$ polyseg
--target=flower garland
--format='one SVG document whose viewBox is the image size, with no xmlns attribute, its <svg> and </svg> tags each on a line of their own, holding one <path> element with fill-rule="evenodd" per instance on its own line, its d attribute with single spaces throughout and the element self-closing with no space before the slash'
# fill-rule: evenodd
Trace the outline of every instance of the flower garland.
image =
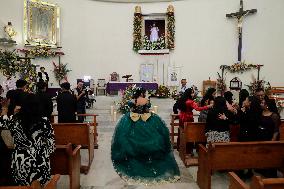
<svg viewBox="0 0 284 189">
<path fill-rule="evenodd" d="M 167 27 L 167 48 L 170 49 L 174 49 L 175 47 L 175 22 L 174 9 L 172 5 L 169 5 L 168 9 L 167 10 L 167 22 L 168 20 Z"/>
<path fill-rule="evenodd" d="M 54 67 L 53 73 L 54 72 L 55 77 L 57 81 L 60 81 L 64 79 L 68 80 L 67 79 L 67 77 L 66 79 L 68 72 L 72 71 L 71 70 L 67 68 L 67 64 L 62 64 L 56 65 L 54 61 L 53 63 Z"/>
<path fill-rule="evenodd" d="M 262 66 L 261 65 L 247 64 L 246 65 L 245 61 L 238 63 L 236 63 L 230 66 L 228 65 L 222 65 L 221 64 L 220 69 L 228 70 L 232 73 L 234 73 L 238 72 L 243 73 L 245 71 L 253 69 L 258 69 Z"/>
<path fill-rule="evenodd" d="M 30 49 L 18 49 L 18 51 L 19 51 L 26 54 L 26 55 L 30 55 L 35 57 L 39 57 L 40 59 L 40 57 L 45 58 L 59 56 L 64 55 L 64 53 L 60 51 L 55 51 L 50 48 L 51 47 L 47 47 L 43 46 L 45 47 L 34 47 Z"/>
<path fill-rule="evenodd" d="M 142 34 L 141 36 L 142 28 L 142 14 L 138 12 L 135 12 L 134 14 L 133 31 L 133 49 L 136 53 L 137 52 L 141 49 L 142 45 Z"/>
</svg>

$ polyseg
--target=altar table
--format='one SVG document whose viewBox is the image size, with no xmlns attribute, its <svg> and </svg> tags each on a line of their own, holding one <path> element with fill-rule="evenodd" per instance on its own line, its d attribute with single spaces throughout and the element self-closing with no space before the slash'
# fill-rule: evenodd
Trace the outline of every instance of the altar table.
<svg viewBox="0 0 284 189">
<path fill-rule="evenodd" d="M 108 82 L 106 88 L 106 90 L 107 94 L 111 94 L 111 92 L 115 91 L 124 90 L 129 86 L 134 84 L 135 85 L 137 86 L 135 87 L 142 87 L 147 90 L 156 90 L 158 89 L 158 85 L 157 83 L 147 82 Z"/>
</svg>

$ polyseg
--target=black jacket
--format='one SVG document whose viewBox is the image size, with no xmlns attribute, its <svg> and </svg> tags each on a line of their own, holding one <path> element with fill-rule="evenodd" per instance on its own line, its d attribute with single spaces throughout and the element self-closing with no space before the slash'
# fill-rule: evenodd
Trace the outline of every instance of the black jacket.
<svg viewBox="0 0 284 189">
<path fill-rule="evenodd" d="M 44 81 L 45 82 L 42 78 L 42 72 L 38 72 L 39 81 Z M 47 73 L 48 72 L 44 72 L 44 73 L 46 77 L 46 81 L 48 82 L 49 81 L 49 77 Z"/>
<path fill-rule="evenodd" d="M 64 91 L 64 92 L 58 94 L 57 99 L 58 120 L 59 123 L 75 123 L 76 121 L 76 117 L 75 113 L 77 108 L 77 102 L 76 97 L 69 92 L 68 91 Z"/>
<path fill-rule="evenodd" d="M 44 92 L 39 92 L 36 94 L 40 101 L 41 108 L 42 114 L 43 117 L 47 117 L 49 120 L 51 117 L 51 115 L 53 111 L 53 103 L 50 95 Z"/>
</svg>

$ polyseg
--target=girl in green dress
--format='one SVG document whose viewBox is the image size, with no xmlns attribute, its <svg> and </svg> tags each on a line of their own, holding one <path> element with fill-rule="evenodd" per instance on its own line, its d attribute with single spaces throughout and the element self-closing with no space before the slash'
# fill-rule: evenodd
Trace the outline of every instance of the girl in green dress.
<svg viewBox="0 0 284 189">
<path fill-rule="evenodd" d="M 139 87 L 133 95 L 133 101 L 130 103 L 131 107 L 131 112 L 125 114 L 121 119 L 117 125 L 113 136 L 111 148 L 111 158 L 115 169 L 122 178 L 128 181 L 149 184 L 164 182 L 174 182 L 180 178 L 180 173 L 172 151 L 172 149 L 169 137 L 169 131 L 164 122 L 158 115 L 149 112 L 150 104 L 145 97 L 145 90 Z"/>
</svg>

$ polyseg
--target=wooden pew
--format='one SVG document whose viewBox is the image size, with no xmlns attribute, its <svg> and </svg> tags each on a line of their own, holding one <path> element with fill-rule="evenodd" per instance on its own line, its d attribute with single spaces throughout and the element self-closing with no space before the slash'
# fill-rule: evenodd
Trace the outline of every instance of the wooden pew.
<svg viewBox="0 0 284 189">
<path fill-rule="evenodd" d="M 91 127 L 92 127 L 94 132 L 93 131 L 94 137 L 94 148 L 97 149 L 98 149 L 98 143 L 97 136 L 98 138 L 97 125 L 98 127 L 97 119 L 96 119 L 98 115 L 96 114 L 75 114 L 78 116 L 92 117 L 93 119 L 93 121 L 92 122 L 88 122 Z M 55 117 L 59 116 L 57 114 L 53 114 L 52 116 L 51 114 L 51 123 L 55 123 Z"/>
<path fill-rule="evenodd" d="M 179 127 L 179 115 L 177 114 L 171 114 L 171 120 L 170 127 L 171 125 L 170 134 L 171 143 L 174 149 L 178 148 L 177 147 L 177 142 L 175 141 L 175 137 L 179 136 L 178 135 L 178 132 L 175 132 L 176 129 L 174 129 Z"/>
<path fill-rule="evenodd" d="M 187 122 L 185 123 L 184 124 L 184 128 L 179 128 L 180 130 L 180 146 L 179 155 L 181 159 L 184 163 L 186 167 L 191 166 L 198 165 L 198 158 L 191 157 L 190 155 L 186 154 L 186 143 L 206 143 L 205 128 L 206 123 L 198 122 Z M 239 125 L 231 125 L 230 128 L 230 133 L 231 137 L 230 137 L 232 142 L 236 142 L 238 138 L 240 126 L 239 128 Z"/>
<path fill-rule="evenodd" d="M 54 175 L 52 179 L 45 185 L 47 186 L 41 187 L 41 186 L 39 181 L 35 181 L 30 185 L 32 186 L 0 186 L 0 189 L 56 189 L 57 187 L 57 183 L 60 177 L 60 175 L 58 174 L 56 175 Z"/>
<path fill-rule="evenodd" d="M 50 158 L 51 164 L 51 173 L 54 174 L 69 175 L 69 177 L 70 189 L 80 189 L 80 168 L 81 164 L 80 155 L 80 150 L 81 146 L 79 145 L 75 147 L 75 149 L 72 148 L 72 144 L 70 143 L 66 145 L 56 145 L 56 149 L 54 153 L 52 154 Z"/>
<path fill-rule="evenodd" d="M 229 188 L 230 189 L 283 189 L 284 187 L 284 178 L 271 178 L 263 179 L 259 176 L 254 176 L 250 185 L 250 186 L 245 183 L 233 172 L 229 172 L 230 181 Z"/>
<path fill-rule="evenodd" d="M 189 143 L 202 143 L 200 142 L 206 143 L 205 130 L 205 123 L 197 122 L 188 122 L 184 123 L 184 128 L 179 127 L 180 131 L 180 144 L 179 155 L 181 159 L 184 163 L 186 167 L 196 165 L 198 165 L 198 159 L 193 157 L 192 157 L 186 153 L 186 144 Z"/>
<path fill-rule="evenodd" d="M 208 148 L 206 148 L 202 145 L 199 145 L 199 162 L 197 176 L 197 182 L 200 188 L 201 189 L 211 189 L 211 176 L 212 172 L 216 171 L 225 170 L 238 170 L 254 168 L 264 169 L 269 168 L 284 168 L 284 141 L 268 141 L 266 142 L 241 142 L 219 143 L 209 144 Z"/>
<path fill-rule="evenodd" d="M 59 145 L 62 144 L 66 144 L 70 143 L 78 145 L 81 145 L 83 149 L 88 149 L 89 160 L 88 161 L 88 165 L 84 166 L 81 166 L 81 172 L 87 174 L 89 170 L 93 160 L 94 156 L 94 139 L 92 131 L 89 124 L 87 123 L 55 123 L 54 122 L 53 127 L 55 134 L 55 143 Z"/>
</svg>

